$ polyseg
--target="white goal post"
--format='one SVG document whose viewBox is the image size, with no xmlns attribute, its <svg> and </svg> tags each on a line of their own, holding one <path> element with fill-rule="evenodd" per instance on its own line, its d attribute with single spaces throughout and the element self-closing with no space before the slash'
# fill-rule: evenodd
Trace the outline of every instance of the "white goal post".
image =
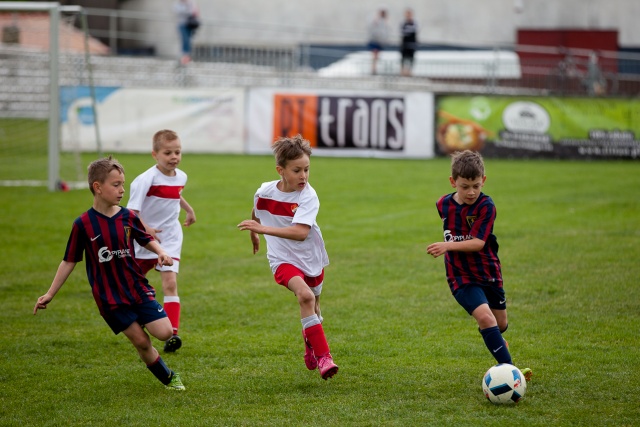
<svg viewBox="0 0 640 427">
<path fill-rule="evenodd" d="M 88 47 L 88 33 L 86 13 L 81 6 L 64 6 L 57 2 L 25 2 L 9 1 L 0 3 L 0 13 L 15 15 L 26 16 L 30 13 L 39 14 L 44 17 L 48 12 L 49 29 L 48 34 L 39 34 L 40 37 L 48 38 L 48 110 L 46 115 L 47 125 L 47 175 L 46 182 L 32 179 L 19 179 L 0 180 L 1 185 L 46 185 L 49 191 L 54 191 L 60 189 L 62 180 L 61 173 L 60 152 L 61 148 L 60 139 L 61 94 L 60 77 L 60 23 L 62 14 L 72 14 L 80 17 L 85 40 L 85 65 L 89 74 L 93 113 L 95 118 L 96 111 L 95 96 Z M 26 50 L 21 48 L 20 43 L 10 44 L 5 44 L 6 26 L 3 30 L 3 55 L 11 48 L 10 52 L 16 56 L 16 61 L 21 61 L 21 53 Z M 14 117 L 26 116 L 10 106 L 5 106 L 4 115 L 0 117 L 9 120 Z M 19 88 L 11 89 L 16 91 L 13 95 L 13 101 L 20 97 Z M 96 119 L 96 139 L 98 146 L 97 150 L 99 153 L 99 133 Z M 18 162 L 22 160 L 19 157 L 8 161 Z M 23 85 L 29 86 L 28 77 L 24 77 L 26 81 Z M 16 28 L 16 40 L 21 35 Z M 43 50 L 36 55 L 47 55 Z M 14 127 L 29 127 L 19 124 Z M 46 98 L 46 94 L 40 94 L 41 98 Z M 46 112 L 42 111 L 43 119 Z M 21 156 L 29 157 L 28 153 Z"/>
</svg>

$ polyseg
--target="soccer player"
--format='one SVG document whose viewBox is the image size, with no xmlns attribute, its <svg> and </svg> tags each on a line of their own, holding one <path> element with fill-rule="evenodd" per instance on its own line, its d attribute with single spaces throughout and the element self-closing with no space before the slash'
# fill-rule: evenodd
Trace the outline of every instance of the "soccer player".
<svg viewBox="0 0 640 427">
<path fill-rule="evenodd" d="M 153 268 L 160 272 L 164 299 L 163 304 L 173 328 L 173 334 L 165 343 L 164 352 L 174 352 L 182 346 L 182 341 L 178 333 L 181 310 L 181 306 L 177 284 L 183 238 L 183 233 L 179 219 L 181 208 L 187 212 L 183 226 L 188 227 L 196 222 L 195 212 L 181 194 L 187 182 L 187 175 L 177 167 L 180 163 L 182 155 L 181 141 L 176 133 L 170 130 L 160 130 L 152 138 L 152 156 L 156 160 L 156 164 L 135 178 L 130 186 L 131 194 L 127 207 L 138 214 L 148 233 L 155 238 L 173 259 L 172 265 L 164 266 L 157 264 L 153 253 L 136 244 L 136 258 L 145 275 Z"/>
<path fill-rule="evenodd" d="M 148 283 L 134 257 L 135 253 L 133 247 L 134 240 L 157 256 L 155 262 L 164 265 L 172 265 L 172 259 L 146 231 L 135 213 L 119 205 L 124 193 L 124 168 L 110 156 L 90 163 L 88 170 L 88 181 L 94 197 L 93 206 L 74 221 L 63 259 L 47 293 L 37 299 L 34 309 L 34 316 L 39 309 L 45 309 L 66 281 L 78 262 L 82 261 L 84 252 L 86 259 L 86 272 L 99 312 L 115 334 L 122 332 L 132 343 L 151 372 L 169 389 L 185 390 L 179 375 L 166 366 L 145 330 L 158 339 L 165 340 L 172 336 L 171 324 L 162 306 L 155 300 L 155 289 Z"/>
<path fill-rule="evenodd" d="M 456 300 L 476 321 L 486 346 L 497 362 L 513 364 L 507 343 L 502 336 L 508 326 L 506 306 L 506 299 L 498 254 L 498 242 L 493 230 L 497 210 L 492 199 L 481 191 L 486 180 L 483 158 L 478 152 L 466 150 L 452 154 L 450 183 L 455 192 L 441 197 L 436 204 L 438 212 L 443 221 L 444 241 L 429 244 L 426 252 L 435 258 L 444 255 L 446 276 L 451 292 Z M 531 368 L 521 369 L 527 380 L 531 378 Z"/>
<path fill-rule="evenodd" d="M 259 234 L 264 234 L 267 246 L 267 257 L 276 282 L 294 293 L 299 303 L 303 337 L 305 345 L 304 361 L 309 370 L 318 369 L 322 378 L 326 380 L 336 374 L 338 369 L 332 358 L 322 325 L 323 320 L 320 309 L 320 298 L 324 277 L 324 268 L 329 262 L 321 232 L 316 220 L 320 205 L 317 194 L 308 182 L 310 165 L 311 148 L 309 142 L 298 135 L 291 138 L 280 138 L 273 145 L 276 162 L 276 170 L 281 179 L 263 183 L 254 195 L 254 204 L 251 220 L 242 221 L 237 227 L 241 230 L 249 230 L 254 254 L 259 251 L 260 241 Z"/>
</svg>

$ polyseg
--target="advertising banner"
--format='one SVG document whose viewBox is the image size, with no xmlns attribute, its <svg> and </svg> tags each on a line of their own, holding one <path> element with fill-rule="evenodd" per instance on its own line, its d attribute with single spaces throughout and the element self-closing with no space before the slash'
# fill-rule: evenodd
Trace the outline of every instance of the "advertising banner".
<svg viewBox="0 0 640 427">
<path fill-rule="evenodd" d="M 315 155 L 350 157 L 418 158 L 429 158 L 434 156 L 433 127 L 434 116 L 433 107 L 433 95 L 429 93 L 358 92 L 314 90 L 301 91 L 282 89 L 253 89 L 249 91 L 248 110 L 248 152 L 253 154 L 270 153 L 273 141 L 281 136 L 292 136 L 300 134 L 311 143 Z"/>
<path fill-rule="evenodd" d="M 572 159 L 640 159 L 640 100 L 624 99 L 474 96 L 444 96 L 437 99 L 437 120 L 436 137 L 439 153 L 448 153 L 464 149 L 479 150 L 483 155 L 495 157 L 563 158 Z"/>
<path fill-rule="evenodd" d="M 157 130 L 170 129 L 176 131 L 181 139 L 183 149 L 189 152 L 216 153 L 242 153 L 244 149 L 244 89 L 144 89 L 109 87 L 96 87 L 98 129 L 103 152 L 136 152 L 147 153 L 151 151 L 151 139 Z M 89 87 L 61 87 L 61 125 L 62 147 L 64 151 L 97 151 L 96 124 Z"/>
</svg>

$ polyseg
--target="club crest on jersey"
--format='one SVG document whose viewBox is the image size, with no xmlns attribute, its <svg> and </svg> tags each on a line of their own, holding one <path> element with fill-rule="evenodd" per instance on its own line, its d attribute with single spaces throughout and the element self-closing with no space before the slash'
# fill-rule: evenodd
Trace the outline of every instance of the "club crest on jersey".
<svg viewBox="0 0 640 427">
<path fill-rule="evenodd" d="M 291 205 L 291 210 L 293 214 L 294 212 L 294 215 L 297 210 L 299 206 L 299 205 L 294 203 L 294 204 Z"/>
<path fill-rule="evenodd" d="M 472 227 L 473 224 L 477 218 L 477 216 L 467 216 L 466 219 L 467 223 L 469 227 Z"/>
<path fill-rule="evenodd" d="M 125 242 L 128 242 L 130 238 L 131 228 L 130 226 L 124 226 L 125 236 Z"/>
</svg>

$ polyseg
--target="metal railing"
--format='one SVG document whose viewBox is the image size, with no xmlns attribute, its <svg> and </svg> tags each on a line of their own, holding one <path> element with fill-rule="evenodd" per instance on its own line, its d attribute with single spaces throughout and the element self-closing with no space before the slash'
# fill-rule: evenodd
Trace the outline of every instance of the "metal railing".
<svg viewBox="0 0 640 427">
<path fill-rule="evenodd" d="M 259 43 L 251 39 L 244 43 L 232 43 L 210 36 L 229 23 L 204 19 L 194 42 L 193 58 L 196 62 L 224 64 L 229 73 L 277 73 L 283 76 L 282 82 L 305 79 L 312 80 L 314 88 L 331 79 L 360 81 L 370 79 L 372 87 L 400 88 L 406 87 L 453 92 L 502 92 L 594 96 L 638 96 L 640 92 L 640 53 L 616 51 L 593 51 L 582 49 L 518 45 L 489 47 L 485 49 L 461 49 L 457 47 L 436 46 L 423 44 L 417 53 L 412 77 L 401 76 L 399 70 L 399 52 L 397 46 L 390 46 L 384 51 L 380 71 L 376 76 L 371 76 L 371 57 L 364 44 L 315 45 L 307 43 L 284 45 Z M 178 58 L 178 37 L 173 16 L 166 14 L 118 10 L 87 8 L 91 35 L 110 47 L 111 55 L 169 58 Z M 472 52 L 485 52 L 485 58 L 461 60 Z M 343 39 L 354 40 L 356 36 L 352 30 L 349 34 L 339 34 Z M 289 28 L 292 34 L 290 39 L 294 41 L 297 28 Z M 449 58 L 438 53 L 443 51 L 450 52 Z M 277 31 L 287 31 L 287 26 L 281 26 Z M 97 20 L 102 20 L 101 25 L 92 25 Z M 312 35 L 306 34 L 305 39 L 313 39 Z M 141 63 L 141 72 L 147 66 Z M 332 72 L 332 67 L 341 71 Z"/>
</svg>

